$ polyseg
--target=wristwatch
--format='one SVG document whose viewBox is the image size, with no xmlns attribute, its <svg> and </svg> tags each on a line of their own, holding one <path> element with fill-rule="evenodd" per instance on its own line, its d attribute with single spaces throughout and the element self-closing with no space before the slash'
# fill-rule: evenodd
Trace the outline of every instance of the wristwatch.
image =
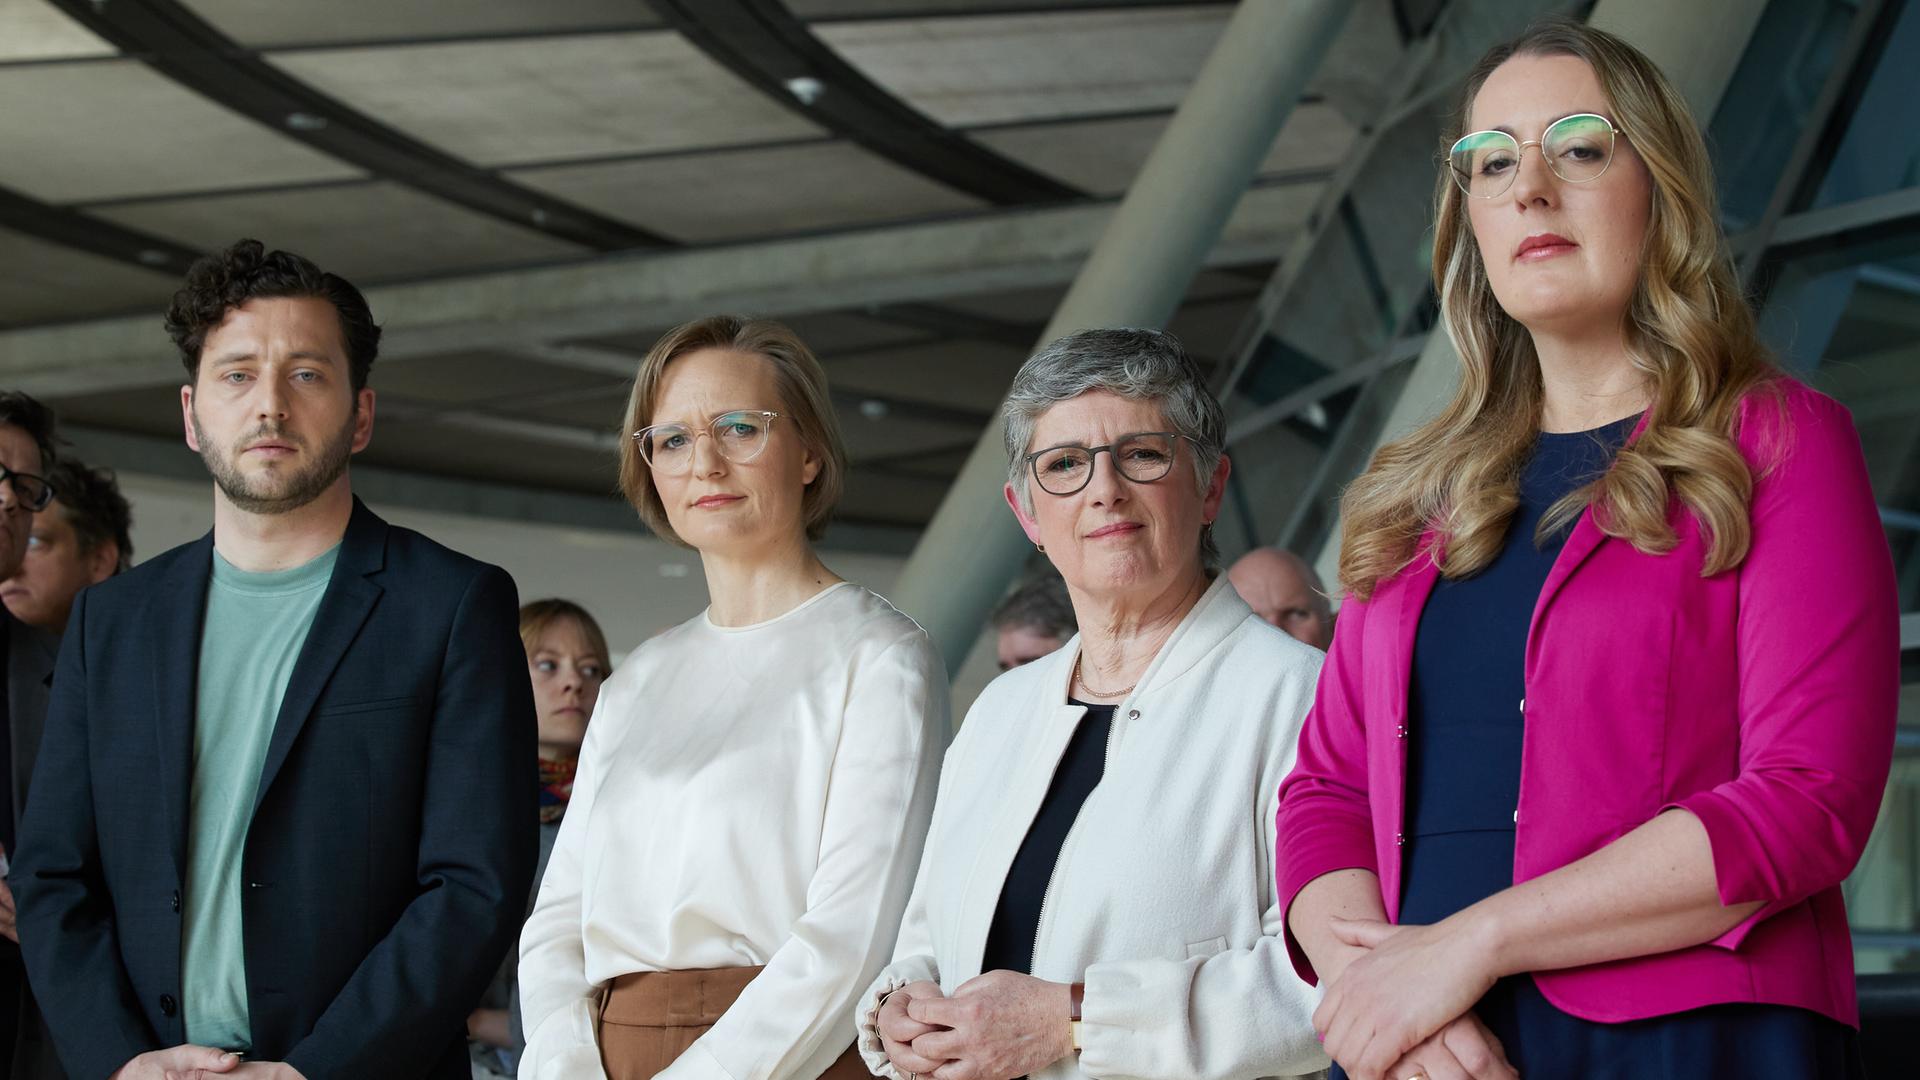
<svg viewBox="0 0 1920 1080">
<path fill-rule="evenodd" d="M 1084 1049 L 1082 1012 L 1085 990 L 1085 984 L 1081 982 L 1070 983 L 1069 1031 L 1071 1048 L 1076 1052 Z"/>
</svg>

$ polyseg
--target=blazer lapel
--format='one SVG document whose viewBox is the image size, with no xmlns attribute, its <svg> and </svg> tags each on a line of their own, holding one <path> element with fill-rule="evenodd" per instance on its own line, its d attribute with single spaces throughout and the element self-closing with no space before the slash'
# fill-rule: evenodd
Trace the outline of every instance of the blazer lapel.
<svg viewBox="0 0 1920 1080">
<path fill-rule="evenodd" d="M 158 781 L 163 812 L 168 815 L 171 852 L 178 874 L 186 874 L 198 667 L 202 628 L 212 564 L 213 542 L 211 532 L 181 553 L 179 566 L 167 576 L 147 604 L 146 623 L 154 630 L 149 636 L 152 662 Z"/>
<path fill-rule="evenodd" d="M 1530 619 L 1528 637 L 1528 648 L 1530 657 L 1537 625 L 1555 595 L 1570 577 L 1607 537 L 1593 520 L 1593 507 L 1588 507 L 1579 517 L 1555 561 L 1543 586 Z M 1634 443 L 1646 429 L 1653 410 L 1649 408 L 1643 412 L 1626 440 L 1626 446 Z"/>
<path fill-rule="evenodd" d="M 253 809 L 256 813 L 332 675 L 372 611 L 383 590 L 366 577 L 383 569 L 387 525 L 355 498 L 354 509 L 329 585 L 320 603 L 287 686 L 266 753 Z"/>
<path fill-rule="evenodd" d="M 1393 680 L 1385 700 L 1396 703 L 1402 711 L 1395 719 L 1396 724 L 1403 723 L 1411 684 L 1411 666 L 1420 618 L 1440 575 L 1438 535 L 1429 529 L 1420 542 L 1415 560 L 1406 570 L 1397 594 L 1397 617 L 1389 623 L 1395 636 L 1389 653 L 1396 661 L 1387 676 Z"/>
</svg>

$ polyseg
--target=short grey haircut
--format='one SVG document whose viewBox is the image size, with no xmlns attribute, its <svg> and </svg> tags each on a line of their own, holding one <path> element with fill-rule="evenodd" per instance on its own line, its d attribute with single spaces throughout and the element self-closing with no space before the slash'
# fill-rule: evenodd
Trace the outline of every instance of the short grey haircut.
<svg viewBox="0 0 1920 1080">
<path fill-rule="evenodd" d="M 1058 404 L 1090 391 L 1101 390 L 1123 397 L 1156 402 L 1171 429 L 1189 441 L 1197 485 L 1203 493 L 1224 451 L 1223 409 L 1178 338 L 1162 330 L 1139 328 L 1107 328 L 1078 331 L 1047 344 L 1034 354 L 1017 373 L 1003 407 L 1005 443 L 1009 458 L 1009 481 L 1024 508 L 1032 512 L 1031 473 L 1025 461 L 1039 417 Z M 1220 557 L 1209 530 L 1202 532 L 1201 550 L 1203 566 L 1216 567 Z"/>
</svg>

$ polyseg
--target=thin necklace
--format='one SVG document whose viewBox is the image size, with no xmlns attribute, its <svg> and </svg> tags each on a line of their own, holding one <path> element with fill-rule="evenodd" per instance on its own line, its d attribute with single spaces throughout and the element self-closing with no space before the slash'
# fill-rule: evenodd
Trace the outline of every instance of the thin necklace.
<svg viewBox="0 0 1920 1080">
<path fill-rule="evenodd" d="M 1077 655 L 1075 660 L 1074 675 L 1075 680 L 1094 697 L 1101 698 L 1123 698 L 1135 689 L 1137 683 L 1116 691 L 1106 691 L 1093 687 L 1084 678 L 1082 672 L 1082 657 Z"/>
</svg>

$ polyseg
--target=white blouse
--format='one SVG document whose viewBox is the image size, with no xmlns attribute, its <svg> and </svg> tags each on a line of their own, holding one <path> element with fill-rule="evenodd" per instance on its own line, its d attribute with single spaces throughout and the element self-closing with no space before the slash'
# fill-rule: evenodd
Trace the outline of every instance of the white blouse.
<svg viewBox="0 0 1920 1080">
<path fill-rule="evenodd" d="M 941 659 L 917 624 L 867 589 L 841 582 L 773 620 L 738 628 L 716 626 L 705 613 L 646 643 L 604 684 L 585 738 L 571 801 L 521 942 L 520 984 L 527 1045 L 519 1076 L 545 1080 L 604 1078 L 595 1037 L 598 988 L 625 973 L 766 965 L 719 1022 L 661 1074 L 672 1080 L 779 1080 L 817 1077 L 848 1047 L 845 1015 L 889 958 L 924 843 L 948 724 L 948 687 Z"/>
</svg>

